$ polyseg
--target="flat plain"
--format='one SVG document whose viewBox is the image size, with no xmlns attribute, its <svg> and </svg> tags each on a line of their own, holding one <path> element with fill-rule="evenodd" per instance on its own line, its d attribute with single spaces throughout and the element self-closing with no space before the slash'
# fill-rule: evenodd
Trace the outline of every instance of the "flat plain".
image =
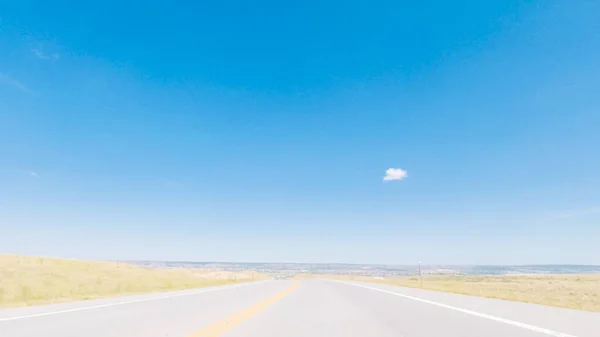
<svg viewBox="0 0 600 337">
<path fill-rule="evenodd" d="M 469 295 L 538 304 L 596 312 L 600 312 L 600 274 L 575 274 L 509 275 L 433 275 L 423 276 L 422 282 L 416 276 L 404 277 L 373 277 L 342 275 L 311 275 L 298 275 L 297 279 L 323 278 L 341 280 L 368 282 L 414 288 L 418 288 Z"/>
<path fill-rule="evenodd" d="M 0 254 L 0 307 L 13 307 L 93 299 L 107 297 L 164 291 L 180 290 L 236 283 L 264 279 L 264 275 L 253 272 L 232 272 L 202 269 L 155 269 L 114 262 L 90 261 L 4 254 Z"/>
</svg>

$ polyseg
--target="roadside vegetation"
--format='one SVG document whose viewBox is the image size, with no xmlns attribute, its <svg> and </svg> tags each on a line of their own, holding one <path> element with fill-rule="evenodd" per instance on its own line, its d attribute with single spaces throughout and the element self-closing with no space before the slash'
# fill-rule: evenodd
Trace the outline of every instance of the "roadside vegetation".
<svg viewBox="0 0 600 337">
<path fill-rule="evenodd" d="M 197 269 L 152 269 L 123 263 L 76 260 L 0 254 L 0 307 L 12 307 L 53 303 L 153 292 L 188 289 L 265 279 L 266 275 L 250 272 L 231 272 Z"/>
<path fill-rule="evenodd" d="M 298 278 L 329 278 L 343 280 L 351 280 L 415 288 L 419 288 L 484 297 L 531 303 L 589 311 L 600 312 L 600 274 L 566 275 L 550 274 L 552 275 L 472 275 L 450 276 L 424 276 L 422 286 L 418 277 L 405 277 L 383 278 L 331 275 L 299 275 Z"/>
</svg>

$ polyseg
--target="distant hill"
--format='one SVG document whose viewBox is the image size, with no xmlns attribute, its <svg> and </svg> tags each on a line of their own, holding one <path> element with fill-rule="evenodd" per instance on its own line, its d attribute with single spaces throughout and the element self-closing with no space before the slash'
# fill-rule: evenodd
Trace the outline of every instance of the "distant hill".
<svg viewBox="0 0 600 337">
<path fill-rule="evenodd" d="M 232 262 L 203 262 L 181 261 L 123 261 L 128 263 L 155 268 L 199 268 L 232 271 L 243 271 L 252 270 L 257 272 L 275 275 L 293 275 L 301 273 L 377 276 L 413 275 L 418 273 L 418 267 L 414 265 L 387 265 L 375 264 L 311 263 L 254 263 Z M 589 274 L 600 273 L 600 265 L 508 265 L 504 266 L 496 265 L 421 265 L 422 274 L 467 275 L 502 275 L 525 274 Z"/>
</svg>

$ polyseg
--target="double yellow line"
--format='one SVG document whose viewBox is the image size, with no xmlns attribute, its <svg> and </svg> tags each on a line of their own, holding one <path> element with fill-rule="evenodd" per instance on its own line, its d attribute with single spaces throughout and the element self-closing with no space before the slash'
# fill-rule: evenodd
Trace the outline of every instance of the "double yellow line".
<svg viewBox="0 0 600 337">
<path fill-rule="evenodd" d="M 239 312 L 226 318 L 216 322 L 186 337 L 217 337 L 239 325 L 246 320 L 280 300 L 298 288 L 300 282 L 296 281 L 291 287 L 290 287 L 274 296 L 267 299 Z"/>
</svg>

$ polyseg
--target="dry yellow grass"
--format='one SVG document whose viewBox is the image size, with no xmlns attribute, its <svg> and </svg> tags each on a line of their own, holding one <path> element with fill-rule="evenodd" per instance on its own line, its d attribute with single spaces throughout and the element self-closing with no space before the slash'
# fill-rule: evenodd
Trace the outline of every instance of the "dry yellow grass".
<svg viewBox="0 0 600 337">
<path fill-rule="evenodd" d="M 246 272 L 235 273 L 229 272 L 195 269 L 153 269 L 121 263 L 75 260 L 0 254 L 0 307 L 12 307 L 98 298 L 158 291 L 178 290 L 264 279 L 264 275 Z"/>
<path fill-rule="evenodd" d="M 570 275 L 511 275 L 489 276 L 424 276 L 422 288 L 433 290 L 485 297 L 539 304 L 590 311 L 600 312 L 600 274 Z M 418 277 L 404 277 L 379 279 L 371 277 L 361 277 L 330 275 L 300 275 L 299 278 L 317 278 L 322 277 L 345 280 L 363 281 L 407 287 L 421 288 Z"/>
</svg>

